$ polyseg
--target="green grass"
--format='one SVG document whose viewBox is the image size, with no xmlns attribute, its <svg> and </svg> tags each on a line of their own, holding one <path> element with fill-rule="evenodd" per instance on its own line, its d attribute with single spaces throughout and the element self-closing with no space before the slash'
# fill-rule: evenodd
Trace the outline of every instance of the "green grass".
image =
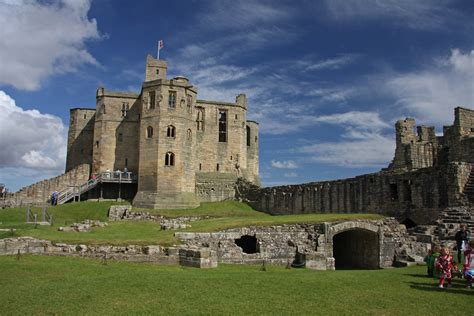
<svg viewBox="0 0 474 316">
<path fill-rule="evenodd" d="M 2 314 L 15 315 L 48 314 L 81 315 L 153 314 L 192 315 L 200 314 L 279 315 L 283 314 L 324 315 L 451 315 L 454 307 L 455 315 L 472 315 L 472 302 L 474 290 L 465 289 L 461 280 L 455 279 L 453 289 L 440 290 L 436 288 L 436 279 L 424 277 L 425 267 L 378 270 L 313 271 L 305 269 L 295 269 L 287 270 L 281 267 L 267 266 L 267 272 L 260 271 L 258 266 L 233 266 L 225 265 L 210 270 L 118 262 L 110 262 L 106 266 L 95 260 L 59 257 L 24 256 L 18 261 L 12 256 L 0 257 L 0 309 Z"/>
<path fill-rule="evenodd" d="M 162 231 L 159 224 L 155 222 L 137 221 L 111 222 L 106 228 L 95 228 L 90 232 L 86 233 L 72 232 L 58 232 L 58 226 L 67 226 L 74 222 L 79 222 L 85 219 L 97 219 L 103 221 L 107 221 L 107 212 L 112 202 L 82 202 L 62 205 L 49 208 L 48 212 L 53 214 L 54 226 L 39 226 L 35 228 L 33 224 L 25 224 L 25 208 L 10 209 L 0 210 L 0 228 L 13 228 L 18 229 L 13 235 L 9 232 L 0 232 L 0 238 L 4 238 L 16 236 L 29 236 L 58 242 L 71 243 L 127 245 L 133 244 L 142 245 L 158 244 L 163 245 L 170 245 L 180 243 L 173 235 L 175 231 Z M 178 230 L 182 231 L 205 232 L 214 232 L 230 228 L 254 225 L 276 225 L 302 223 L 315 223 L 329 221 L 360 219 L 378 219 L 383 217 L 373 214 L 309 214 L 274 216 L 251 209 L 248 205 L 233 201 L 213 203 L 203 203 L 199 208 L 192 210 L 146 210 L 154 214 L 180 216 L 190 215 L 201 216 L 208 216 L 212 218 L 191 222 L 192 228 Z M 33 209 L 37 213 L 40 218 L 40 209 Z"/>
</svg>

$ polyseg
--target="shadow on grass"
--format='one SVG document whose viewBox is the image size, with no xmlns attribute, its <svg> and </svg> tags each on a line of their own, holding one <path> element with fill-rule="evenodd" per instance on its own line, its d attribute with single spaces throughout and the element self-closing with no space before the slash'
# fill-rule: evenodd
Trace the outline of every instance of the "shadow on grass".
<svg viewBox="0 0 474 316">
<path fill-rule="evenodd" d="M 449 288 L 440 289 L 438 286 L 438 283 L 435 279 L 434 282 L 430 283 L 407 282 L 412 289 L 413 289 L 432 292 L 446 292 L 456 294 L 467 295 L 471 296 L 474 295 L 474 290 L 472 289 L 465 288 L 465 284 L 456 282 L 453 282 L 453 287 Z"/>
</svg>

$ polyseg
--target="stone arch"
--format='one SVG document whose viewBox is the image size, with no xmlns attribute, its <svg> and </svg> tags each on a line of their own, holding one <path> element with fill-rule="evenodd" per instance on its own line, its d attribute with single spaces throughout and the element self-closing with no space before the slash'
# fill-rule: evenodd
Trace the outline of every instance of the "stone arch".
<svg viewBox="0 0 474 316">
<path fill-rule="evenodd" d="M 381 245 L 381 234 L 378 226 L 376 225 L 364 222 L 345 222 L 329 227 L 327 235 L 329 244 L 331 249 L 327 249 L 331 252 L 335 262 L 335 269 L 376 269 L 380 267 Z"/>
</svg>

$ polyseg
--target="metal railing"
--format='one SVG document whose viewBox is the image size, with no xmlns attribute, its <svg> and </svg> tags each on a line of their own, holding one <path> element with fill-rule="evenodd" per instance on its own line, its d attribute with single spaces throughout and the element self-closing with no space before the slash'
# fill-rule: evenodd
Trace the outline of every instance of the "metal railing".
<svg viewBox="0 0 474 316">
<path fill-rule="evenodd" d="M 90 190 L 96 186 L 100 183 L 136 183 L 137 179 L 136 175 L 130 172 L 124 172 L 118 171 L 110 172 L 106 171 L 89 180 L 85 183 L 77 186 L 71 186 L 57 193 L 57 204 L 63 204 L 68 201 L 74 198 L 80 198 L 81 194 L 82 194 Z"/>
</svg>

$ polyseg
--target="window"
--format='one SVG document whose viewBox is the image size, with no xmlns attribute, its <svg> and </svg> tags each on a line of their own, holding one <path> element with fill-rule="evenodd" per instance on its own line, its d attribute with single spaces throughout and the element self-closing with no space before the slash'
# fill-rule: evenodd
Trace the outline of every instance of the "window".
<svg viewBox="0 0 474 316">
<path fill-rule="evenodd" d="M 191 113 L 192 111 L 192 97 L 193 96 L 189 95 L 187 97 L 187 107 L 188 113 Z"/>
<path fill-rule="evenodd" d="M 174 166 L 174 153 L 170 152 L 167 152 L 165 155 L 165 166 Z"/>
<path fill-rule="evenodd" d="M 390 184 L 390 196 L 392 201 L 398 201 L 398 189 L 397 184 Z"/>
<path fill-rule="evenodd" d="M 118 133 L 118 141 L 121 142 L 123 141 L 123 134 L 122 133 Z"/>
<path fill-rule="evenodd" d="M 126 117 L 128 113 L 129 109 L 129 103 L 124 103 L 122 104 L 121 117 Z"/>
<path fill-rule="evenodd" d="M 202 169 L 202 165 L 203 164 L 199 163 L 199 168 L 200 172 Z"/>
<path fill-rule="evenodd" d="M 204 129 L 204 110 L 203 108 L 199 108 L 197 114 L 197 121 L 196 119 L 197 125 L 197 131 L 203 131 Z"/>
<path fill-rule="evenodd" d="M 219 134 L 218 138 L 219 142 L 227 142 L 227 111 L 225 110 L 219 110 L 219 117 L 218 115 L 219 121 Z"/>
<path fill-rule="evenodd" d="M 150 93 L 149 91 L 149 101 L 148 108 L 150 109 L 154 109 L 156 104 L 156 102 L 155 91 L 151 91 Z"/>
<path fill-rule="evenodd" d="M 220 168 L 219 163 L 216 165 L 216 171 L 219 171 Z"/>
<path fill-rule="evenodd" d="M 97 149 L 99 146 L 99 141 L 97 141 L 95 143 Z"/>
<path fill-rule="evenodd" d="M 86 119 L 87 117 L 86 113 L 85 115 L 84 113 L 83 118 Z"/>
<path fill-rule="evenodd" d="M 156 73 L 158 76 L 159 73 L 159 69 L 156 69 Z"/>
<path fill-rule="evenodd" d="M 187 140 L 190 141 L 191 141 L 192 137 L 192 133 L 191 129 L 188 129 L 187 132 Z"/>
<path fill-rule="evenodd" d="M 152 138 L 153 136 L 153 128 L 150 126 L 148 126 L 146 132 L 146 137 L 148 138 Z"/>
<path fill-rule="evenodd" d="M 128 158 L 125 158 L 125 165 L 123 166 L 128 167 Z"/>
<path fill-rule="evenodd" d="M 106 109 L 105 104 L 103 104 L 100 109 L 101 114 L 106 114 Z"/>
<path fill-rule="evenodd" d="M 248 146 L 252 145 L 251 144 L 251 130 L 249 126 L 247 126 L 246 129 L 247 145 Z"/>
<path fill-rule="evenodd" d="M 236 113 L 235 115 L 235 120 L 239 119 L 238 118 L 238 115 Z"/>
<path fill-rule="evenodd" d="M 174 138 L 175 136 L 175 127 L 171 125 L 167 127 L 167 137 L 171 137 Z"/>
<path fill-rule="evenodd" d="M 169 97 L 168 102 L 169 108 L 175 108 L 176 106 L 176 92 L 172 91 L 169 92 Z"/>
</svg>

